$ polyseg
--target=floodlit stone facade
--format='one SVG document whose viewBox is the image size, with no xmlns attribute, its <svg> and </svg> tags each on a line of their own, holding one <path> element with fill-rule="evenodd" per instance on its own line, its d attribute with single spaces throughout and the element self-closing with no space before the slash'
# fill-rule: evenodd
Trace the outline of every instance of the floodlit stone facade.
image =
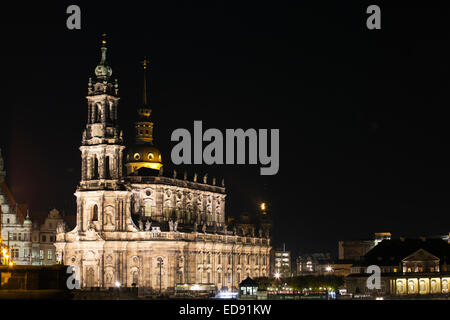
<svg viewBox="0 0 450 320">
<path fill-rule="evenodd" d="M 118 84 L 110 81 L 112 70 L 106 63 L 106 47 L 103 41 L 101 62 L 95 70 L 97 78 L 96 82 L 89 81 L 88 94 L 88 121 L 82 136 L 82 166 L 81 181 L 75 193 L 77 200 L 77 226 L 67 233 L 64 223 L 57 227 L 56 253 L 58 262 L 77 267 L 76 275 L 82 287 L 111 287 L 117 284 L 127 287 L 135 286 L 164 291 L 173 291 L 177 284 L 215 284 L 219 289 L 223 287 L 236 287 L 246 277 L 269 276 L 270 241 L 268 233 L 259 232 L 257 236 L 227 230 L 225 215 L 225 188 L 223 182 L 218 187 L 214 178 L 211 184 L 207 184 L 207 176 L 202 177 L 202 182 L 197 181 L 197 173 L 190 182 L 185 175 L 183 179 L 178 179 L 175 171 L 171 177 L 163 176 L 161 154 L 153 144 L 153 124 L 149 119 L 151 111 L 144 93 L 144 107 L 138 110 L 139 119 L 136 123 L 136 145 L 127 148 L 128 154 L 123 156 L 124 148 L 122 134 L 117 124 Z M 124 161 L 129 175 L 124 175 Z"/>
</svg>

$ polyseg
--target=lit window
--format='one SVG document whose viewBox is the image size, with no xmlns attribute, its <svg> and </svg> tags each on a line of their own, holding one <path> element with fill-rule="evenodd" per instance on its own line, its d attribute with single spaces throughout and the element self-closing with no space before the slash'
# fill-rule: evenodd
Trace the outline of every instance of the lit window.
<svg viewBox="0 0 450 320">
<path fill-rule="evenodd" d="M 148 158 L 149 160 L 153 160 L 154 156 L 153 153 L 148 153 Z"/>
<path fill-rule="evenodd" d="M 134 155 L 134 159 L 137 160 L 141 159 L 140 158 L 140 154 L 139 153 L 135 153 Z"/>
<path fill-rule="evenodd" d="M 47 258 L 48 260 L 52 260 L 53 254 L 52 250 L 48 250 L 47 253 Z"/>
<path fill-rule="evenodd" d="M 145 205 L 145 209 L 144 207 L 145 212 L 145 216 L 147 217 L 151 217 L 151 204 L 150 202 L 146 202 Z"/>
<path fill-rule="evenodd" d="M 44 258 L 44 250 L 40 250 L 40 260 L 43 260 Z"/>
</svg>

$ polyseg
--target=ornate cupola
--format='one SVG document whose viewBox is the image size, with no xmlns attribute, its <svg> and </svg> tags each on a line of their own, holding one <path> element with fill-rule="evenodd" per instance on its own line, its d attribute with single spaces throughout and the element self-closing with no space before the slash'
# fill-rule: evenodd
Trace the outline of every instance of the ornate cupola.
<svg viewBox="0 0 450 320">
<path fill-rule="evenodd" d="M 137 109 L 137 119 L 134 124 L 135 132 L 135 144 L 127 149 L 126 161 L 127 175 L 135 174 L 134 175 L 138 174 L 138 169 L 145 168 L 155 170 L 159 170 L 162 166 L 161 152 L 154 146 L 153 135 L 153 123 L 150 118 L 152 110 L 149 104 L 147 92 L 147 76 L 148 60 L 144 59 L 142 63 L 144 73 L 143 82 L 143 102 L 141 107 Z"/>
</svg>

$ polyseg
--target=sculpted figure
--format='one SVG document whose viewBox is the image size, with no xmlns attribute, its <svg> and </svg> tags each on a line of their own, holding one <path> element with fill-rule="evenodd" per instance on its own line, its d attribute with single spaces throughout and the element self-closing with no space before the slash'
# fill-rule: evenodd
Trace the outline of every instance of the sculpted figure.
<svg viewBox="0 0 450 320">
<path fill-rule="evenodd" d="M 65 233 L 66 227 L 66 223 L 63 221 L 62 221 L 58 223 L 56 228 L 56 232 L 57 234 L 61 233 Z"/>
<path fill-rule="evenodd" d="M 151 222 L 148 220 L 147 219 L 145 226 L 145 231 L 150 231 L 151 226 Z"/>
<path fill-rule="evenodd" d="M 143 231 L 143 224 L 142 220 L 139 220 L 138 224 L 140 232 L 141 231 Z"/>
</svg>

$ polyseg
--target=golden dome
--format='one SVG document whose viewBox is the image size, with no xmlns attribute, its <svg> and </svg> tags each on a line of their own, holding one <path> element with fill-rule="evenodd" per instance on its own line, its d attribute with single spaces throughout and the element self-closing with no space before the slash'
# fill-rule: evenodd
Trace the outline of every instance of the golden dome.
<svg viewBox="0 0 450 320">
<path fill-rule="evenodd" d="M 162 164 L 161 152 L 154 146 L 147 144 L 137 144 L 127 149 L 126 155 L 126 165 L 128 173 L 129 174 L 143 167 L 158 170 L 161 168 Z"/>
</svg>

